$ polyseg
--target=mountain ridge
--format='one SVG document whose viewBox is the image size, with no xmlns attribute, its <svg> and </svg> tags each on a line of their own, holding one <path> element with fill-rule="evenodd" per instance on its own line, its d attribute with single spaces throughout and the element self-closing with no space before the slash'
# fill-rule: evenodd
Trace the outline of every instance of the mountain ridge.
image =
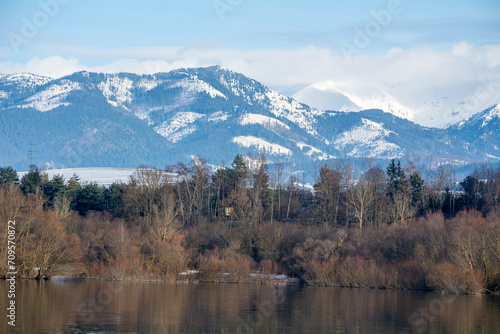
<svg viewBox="0 0 500 334">
<path fill-rule="evenodd" d="M 148 75 L 125 73 L 110 74 L 81 71 L 56 79 L 24 75 L 0 76 L 0 153 L 0 165 L 27 166 L 27 153 L 33 143 L 37 152 L 36 163 L 60 167 L 135 167 L 140 164 L 161 166 L 187 160 L 192 156 L 202 156 L 214 164 L 230 161 L 238 153 L 247 154 L 263 152 L 269 155 L 271 161 L 279 160 L 289 165 L 291 170 L 302 170 L 331 159 L 346 157 L 357 159 L 368 157 L 384 161 L 394 158 L 407 159 L 416 158 L 422 163 L 447 160 L 458 165 L 498 158 L 498 137 L 494 131 L 499 114 L 491 114 L 490 126 L 482 128 L 467 118 L 462 128 L 451 126 L 445 129 L 425 127 L 395 115 L 374 109 L 354 112 L 325 111 L 316 109 L 273 91 L 257 81 L 219 66 L 201 68 L 186 68 Z M 475 132 L 481 132 L 484 138 L 479 140 L 471 135 Z"/>
</svg>

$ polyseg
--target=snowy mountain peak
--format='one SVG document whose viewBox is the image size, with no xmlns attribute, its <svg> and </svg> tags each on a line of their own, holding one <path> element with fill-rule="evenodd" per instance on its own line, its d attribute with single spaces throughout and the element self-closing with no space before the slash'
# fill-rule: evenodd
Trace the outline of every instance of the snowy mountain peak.
<svg viewBox="0 0 500 334">
<path fill-rule="evenodd" d="M 323 110 L 348 111 L 356 111 L 372 109 L 380 109 L 401 118 L 412 120 L 414 119 L 414 114 L 412 110 L 398 101 L 392 96 L 379 88 L 367 86 L 368 87 L 350 86 L 347 84 L 336 83 L 332 81 L 324 81 L 326 82 L 317 83 L 307 87 L 292 96 L 300 101 Z"/>
<path fill-rule="evenodd" d="M 28 73 L 20 73 L 16 74 L 13 74 L 0 77 L 0 79 L 19 85 L 27 87 L 35 87 L 44 85 L 53 80 L 52 78 L 37 75 Z"/>
<path fill-rule="evenodd" d="M 346 112 L 351 111 L 359 111 L 362 109 L 338 90 L 334 82 L 330 81 L 327 81 L 322 83 L 318 83 L 307 87 L 294 94 L 293 98 L 315 108 L 322 110 L 330 110 Z"/>
<path fill-rule="evenodd" d="M 461 121 L 454 125 L 457 129 L 461 129 L 469 125 L 479 125 L 480 127 L 484 127 L 489 124 L 492 120 L 496 119 L 500 119 L 500 105 L 497 104 L 483 111 L 469 117 Z"/>
<path fill-rule="evenodd" d="M 500 107 L 497 103 L 497 105 L 493 107 L 490 111 L 484 113 L 482 117 L 483 121 L 482 125 L 483 127 L 485 126 L 494 119 L 496 118 L 500 118 Z"/>
</svg>

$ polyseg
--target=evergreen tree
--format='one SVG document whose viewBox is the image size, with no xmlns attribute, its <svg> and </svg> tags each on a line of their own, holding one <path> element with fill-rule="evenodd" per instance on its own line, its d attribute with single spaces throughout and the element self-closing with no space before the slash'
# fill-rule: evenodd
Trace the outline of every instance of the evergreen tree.
<svg viewBox="0 0 500 334">
<path fill-rule="evenodd" d="M 404 170 L 401 166 L 401 163 L 398 159 L 397 164 L 394 158 L 389 165 L 386 170 L 387 175 L 389 179 L 388 190 L 388 196 L 392 198 L 396 194 L 404 191 L 406 179 L 406 176 Z"/>
<path fill-rule="evenodd" d="M 424 181 L 418 172 L 415 172 L 411 174 L 410 178 L 412 197 L 412 201 L 413 205 L 417 205 L 422 202 L 425 186 Z"/>
<path fill-rule="evenodd" d="M 243 156 L 239 154 L 237 154 L 232 164 L 233 175 L 233 181 L 235 185 L 237 184 L 244 183 L 246 182 L 246 178 L 248 170 L 248 167 L 244 160 Z"/>
<path fill-rule="evenodd" d="M 462 196 L 462 200 L 464 205 L 467 210 L 474 209 L 481 211 L 483 207 L 484 203 L 485 183 L 479 180 L 473 176 L 467 176 L 460 184 L 460 185 L 464 192 Z"/>
<path fill-rule="evenodd" d="M 388 183 L 387 194 L 389 207 L 388 216 L 390 223 L 405 223 L 414 216 L 415 210 L 412 205 L 411 186 L 406 178 L 405 170 L 401 167 L 401 163 L 398 159 L 397 164 L 394 158 L 386 169 L 387 176 L 389 177 Z"/>
<path fill-rule="evenodd" d="M 1 167 L 0 170 L 0 185 L 19 181 L 18 175 L 16 171 L 16 170 L 9 166 L 7 167 Z"/>
<path fill-rule="evenodd" d="M 105 206 L 103 193 L 103 189 L 95 183 L 91 183 L 85 185 L 79 190 L 75 199 L 73 202 L 73 208 L 77 211 L 82 215 L 86 215 L 90 211 L 102 211 Z"/>
<path fill-rule="evenodd" d="M 54 200 L 57 196 L 62 194 L 65 190 L 64 179 L 61 175 L 56 175 L 51 179 L 53 180 L 48 181 L 43 184 L 43 192 L 47 200 L 46 204 L 45 202 L 45 207 L 53 207 L 54 201 Z"/>
<path fill-rule="evenodd" d="M 120 218 L 124 216 L 124 199 L 125 193 L 127 189 L 127 185 L 120 183 L 114 183 L 109 187 L 104 189 L 103 194 L 104 201 L 105 205 L 104 209 L 109 212 L 114 216 Z"/>
<path fill-rule="evenodd" d="M 23 176 L 21 180 L 20 187 L 21 191 L 25 194 L 31 193 L 35 194 L 39 193 L 42 189 L 43 182 L 45 177 L 39 169 L 33 169 Z"/>
<path fill-rule="evenodd" d="M 319 222 L 326 224 L 332 224 L 336 226 L 337 222 L 339 205 L 341 193 L 341 189 L 342 175 L 325 164 L 321 168 L 319 172 L 319 182 L 314 185 L 314 193 L 316 201 L 316 216 Z"/>
<path fill-rule="evenodd" d="M 258 170 L 256 174 L 253 175 L 253 197 L 254 215 L 259 222 L 263 220 L 266 211 L 270 204 L 270 197 L 269 182 L 268 167 L 266 162 L 262 159 L 262 163 Z"/>
</svg>

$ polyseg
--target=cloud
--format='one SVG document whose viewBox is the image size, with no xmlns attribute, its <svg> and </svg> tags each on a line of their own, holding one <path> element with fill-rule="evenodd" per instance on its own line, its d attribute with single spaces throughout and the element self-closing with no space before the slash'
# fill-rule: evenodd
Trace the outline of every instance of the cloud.
<svg viewBox="0 0 500 334">
<path fill-rule="evenodd" d="M 41 59 L 39 57 L 35 57 L 24 63 L 0 62 L 0 73 L 4 74 L 19 73 L 31 73 L 55 78 L 70 74 L 80 70 L 85 70 L 87 67 L 79 63 L 78 59 L 73 57 L 69 58 L 65 58 L 60 56 L 53 56 Z"/>
<path fill-rule="evenodd" d="M 104 72 L 154 73 L 184 67 L 208 66 L 218 64 L 247 75 L 275 88 L 282 87 L 303 86 L 322 81 L 331 80 L 341 82 L 367 82 L 379 84 L 395 85 L 401 82 L 412 82 L 415 86 L 440 85 L 445 86 L 456 81 L 478 80 L 480 76 L 492 72 L 499 72 L 497 67 L 500 63 L 500 44 L 477 47 L 467 43 L 461 42 L 444 51 L 427 48 L 404 50 L 397 48 L 392 48 L 384 54 L 372 55 L 352 55 L 350 63 L 344 56 L 326 48 L 320 48 L 311 46 L 297 49 L 273 49 L 251 50 L 222 49 L 215 45 L 207 44 L 199 46 L 195 43 L 186 47 L 172 48 L 83 49 L 77 48 L 54 47 L 56 53 L 78 55 L 78 57 L 51 56 L 46 58 L 35 57 L 24 63 L 0 62 L 0 73 L 29 72 L 56 77 L 72 73 L 78 70 L 86 70 Z M 92 67 L 87 63 L 101 63 Z"/>
</svg>

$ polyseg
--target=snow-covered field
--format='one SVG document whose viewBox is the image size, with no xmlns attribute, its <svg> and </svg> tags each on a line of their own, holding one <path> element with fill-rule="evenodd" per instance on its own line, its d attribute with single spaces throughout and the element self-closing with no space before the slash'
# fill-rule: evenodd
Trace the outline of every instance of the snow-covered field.
<svg viewBox="0 0 500 334">
<path fill-rule="evenodd" d="M 62 175 L 66 182 L 76 173 L 79 177 L 81 183 L 94 182 L 102 186 L 108 186 L 115 182 L 121 182 L 125 183 L 129 181 L 130 176 L 138 169 L 134 168 L 108 168 L 105 167 L 101 168 L 70 168 L 46 170 L 46 172 L 50 178 L 56 175 Z M 20 178 L 28 172 L 18 172 Z"/>
</svg>

